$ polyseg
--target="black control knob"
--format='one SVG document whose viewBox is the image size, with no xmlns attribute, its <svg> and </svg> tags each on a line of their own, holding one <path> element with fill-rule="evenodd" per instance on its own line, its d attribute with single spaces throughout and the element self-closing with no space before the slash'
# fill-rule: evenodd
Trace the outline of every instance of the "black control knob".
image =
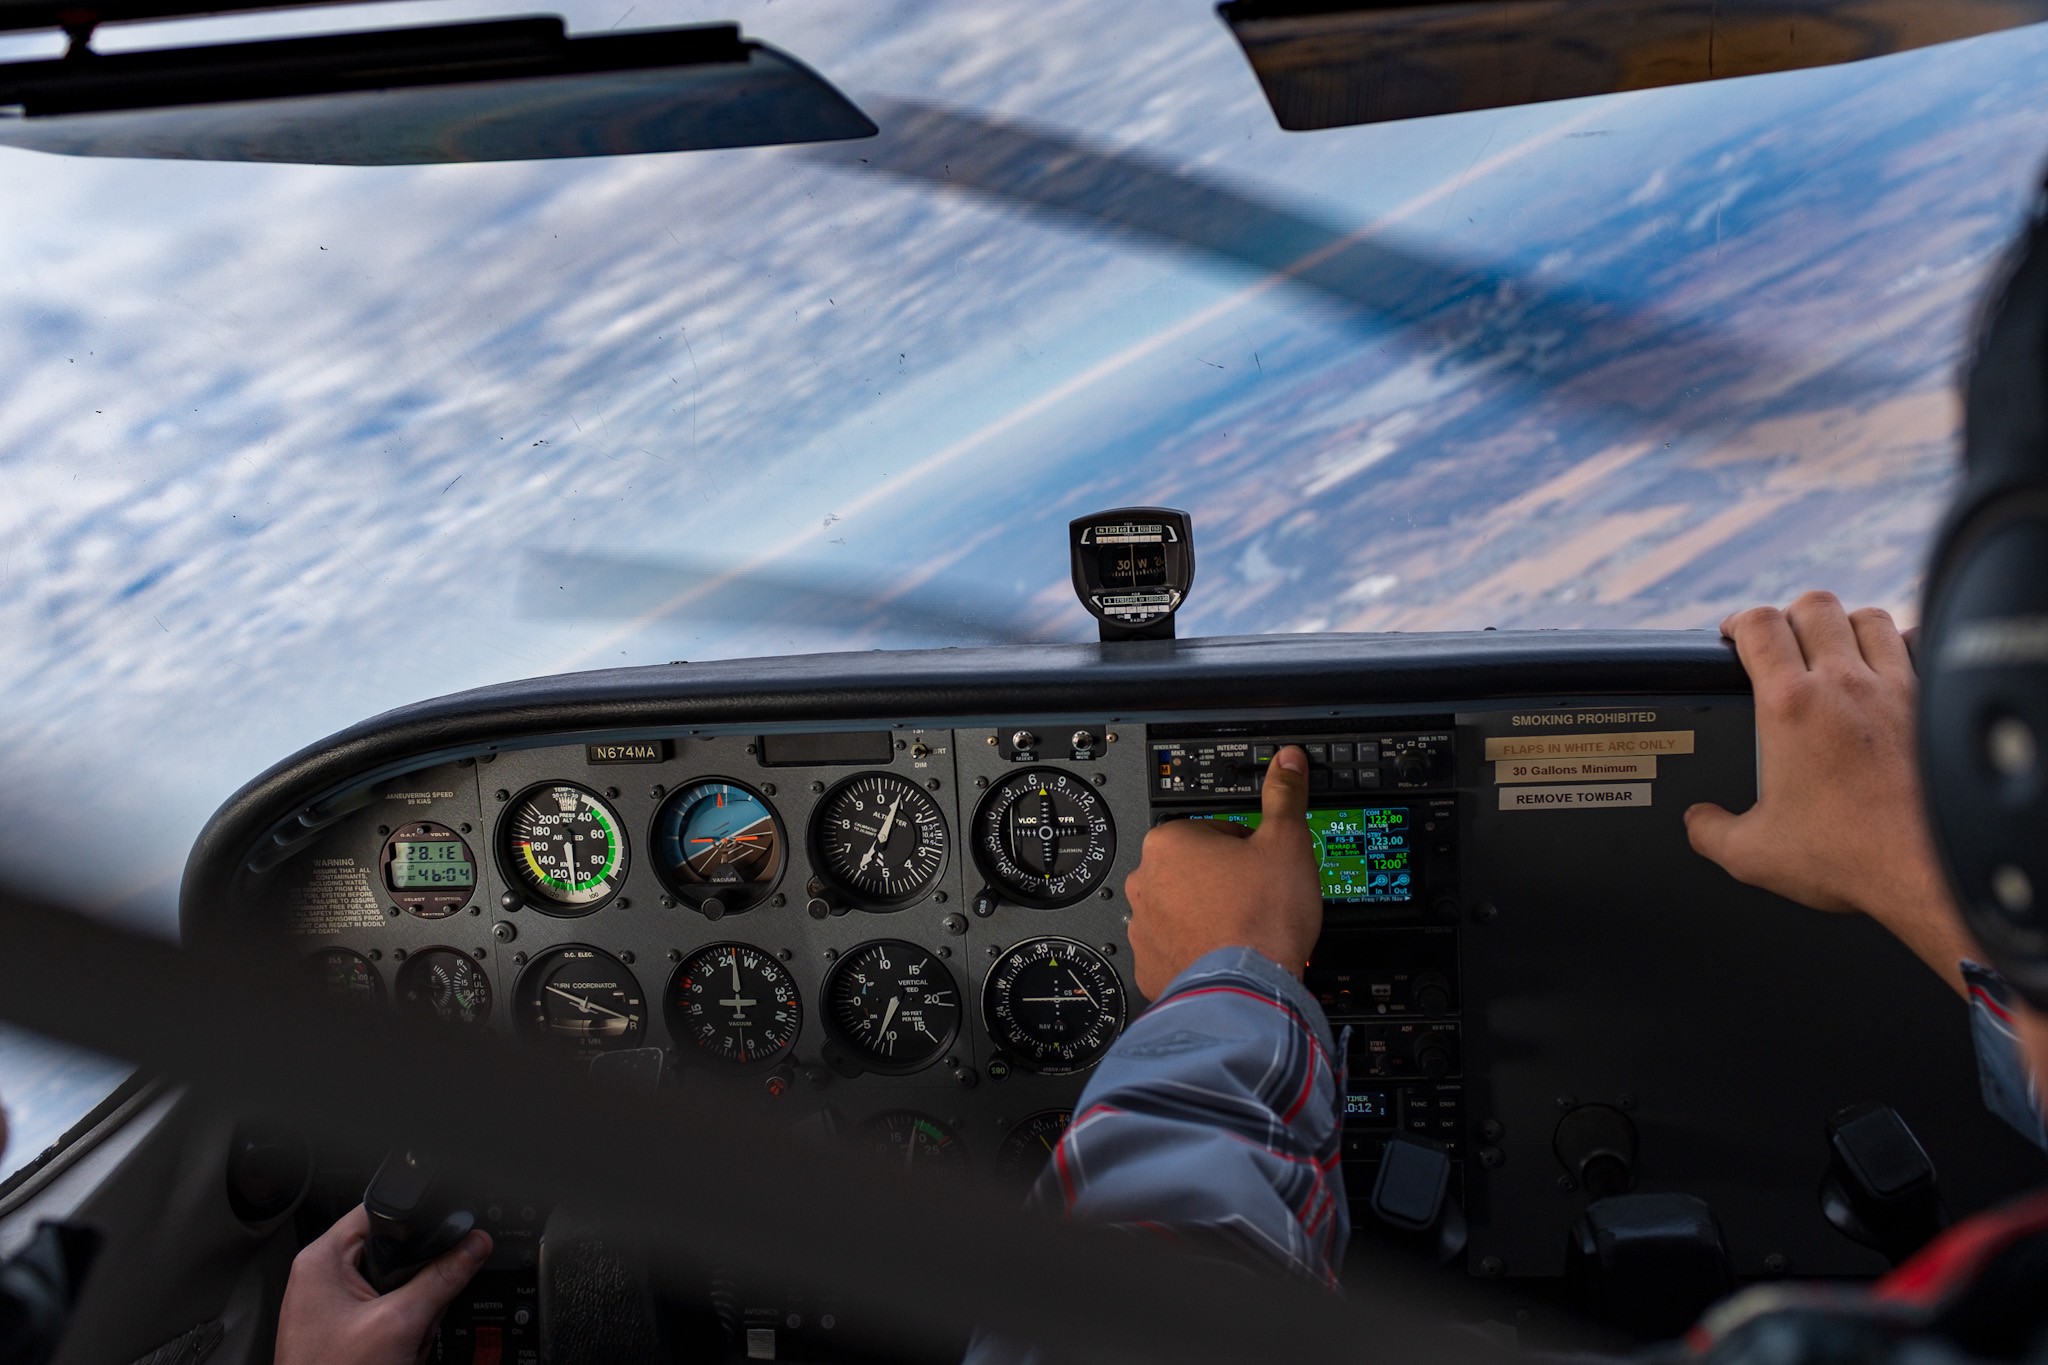
<svg viewBox="0 0 2048 1365">
<path fill-rule="evenodd" d="M 1417 977 L 1413 984 L 1412 996 L 1417 1008 L 1430 1017 L 1438 1017 L 1448 1013 L 1451 1006 L 1451 996 L 1448 982 L 1441 974 L 1427 973 Z"/>
<path fill-rule="evenodd" d="M 1632 1167 L 1639 1147 L 1635 1124 L 1620 1110 L 1609 1105 L 1589 1104 L 1572 1109 L 1559 1123 L 1553 1137 L 1554 1154 L 1578 1183 L 1595 1199 L 1626 1192 L 1633 1183 Z"/>
<path fill-rule="evenodd" d="M 1423 755 L 1408 752 L 1400 757 L 1396 765 L 1396 774 L 1398 782 L 1404 785 L 1420 785 L 1428 778 L 1428 764 Z"/>
<path fill-rule="evenodd" d="M 1440 1078 L 1450 1073 L 1454 1065 L 1454 1054 L 1447 1038 L 1440 1034 L 1424 1034 L 1416 1041 L 1413 1054 L 1418 1069 L 1425 1077 Z"/>
</svg>

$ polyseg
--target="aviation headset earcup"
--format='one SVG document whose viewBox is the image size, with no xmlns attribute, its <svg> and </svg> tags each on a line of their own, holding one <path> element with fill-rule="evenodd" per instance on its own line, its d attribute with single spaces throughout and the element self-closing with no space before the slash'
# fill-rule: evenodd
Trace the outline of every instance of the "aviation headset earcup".
<svg viewBox="0 0 2048 1365">
<path fill-rule="evenodd" d="M 1919 739 L 1924 790 L 1935 843 L 1969 926 L 1994 966 L 2037 1008 L 2048 1010 L 2048 219 L 2037 213 L 1990 304 L 1966 386 L 1965 480 L 1939 538 L 1928 580 L 1918 658 L 1921 681 Z"/>
</svg>

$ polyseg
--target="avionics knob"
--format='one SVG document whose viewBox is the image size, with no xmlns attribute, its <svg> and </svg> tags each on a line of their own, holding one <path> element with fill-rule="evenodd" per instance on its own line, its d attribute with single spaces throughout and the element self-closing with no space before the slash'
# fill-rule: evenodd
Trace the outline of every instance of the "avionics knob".
<svg viewBox="0 0 2048 1365">
<path fill-rule="evenodd" d="M 1452 1070 L 1454 1057 L 1447 1039 L 1441 1034 L 1432 1033 L 1421 1036 L 1415 1044 L 1413 1055 L 1418 1069 L 1424 1076 L 1435 1078 L 1445 1076 Z"/>
<path fill-rule="evenodd" d="M 1634 1124 L 1621 1110 L 1601 1103 L 1574 1107 L 1559 1123 L 1553 1135 L 1554 1151 L 1560 1163 L 1594 1199 L 1627 1192 L 1633 1182 L 1632 1169 L 1637 1153 L 1637 1134 Z"/>
<path fill-rule="evenodd" d="M 1404 785 L 1420 785 L 1428 778 L 1428 764 L 1422 755 L 1412 752 L 1403 755 L 1397 762 L 1396 773 L 1398 782 Z"/>
<path fill-rule="evenodd" d="M 1440 974 L 1428 973 L 1416 978 L 1413 987 L 1413 998 L 1418 1008 L 1429 1017 L 1438 1017 L 1449 1012 L 1451 999 L 1448 982 Z"/>
</svg>

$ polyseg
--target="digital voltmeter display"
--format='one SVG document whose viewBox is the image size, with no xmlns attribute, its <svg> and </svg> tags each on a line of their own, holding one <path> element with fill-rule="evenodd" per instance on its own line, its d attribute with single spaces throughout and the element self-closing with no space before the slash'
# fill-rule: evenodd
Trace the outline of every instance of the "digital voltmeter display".
<svg viewBox="0 0 2048 1365">
<path fill-rule="evenodd" d="M 449 840 L 417 841 L 399 840 L 393 842 L 388 870 L 389 882 L 393 889 L 403 890 L 454 887 L 469 887 L 475 884 L 476 869 L 463 844 Z"/>
<path fill-rule="evenodd" d="M 1407 805 L 1310 809 L 1307 817 L 1315 844 L 1323 900 L 1335 904 L 1406 904 L 1416 901 L 1419 891 L 1411 829 L 1412 812 Z M 1193 817 L 1222 820 L 1256 828 L 1261 818 L 1258 812 L 1226 812 Z"/>
</svg>

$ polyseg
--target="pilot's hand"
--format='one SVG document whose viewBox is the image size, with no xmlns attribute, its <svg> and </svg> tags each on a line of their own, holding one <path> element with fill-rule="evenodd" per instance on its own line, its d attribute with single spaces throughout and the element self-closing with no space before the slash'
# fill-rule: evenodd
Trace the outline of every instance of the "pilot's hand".
<svg viewBox="0 0 2048 1365">
<path fill-rule="evenodd" d="M 295 1257 L 281 1308 L 274 1360 L 277 1365 L 413 1365 L 424 1358 L 440 1315 L 486 1261 L 492 1246 L 488 1234 L 473 1231 L 451 1250 L 421 1268 L 410 1281 L 381 1297 L 357 1269 L 369 1232 L 369 1216 L 360 1205 Z"/>
<path fill-rule="evenodd" d="M 1831 593 L 1804 594 L 1784 611 L 1761 606 L 1731 615 L 1722 625 L 1750 675 L 1755 696 L 1759 770 L 1759 800 L 1741 816 L 1711 804 L 1697 804 L 1684 813 L 1692 846 L 1740 880 L 1824 911 L 1863 911 L 1884 924 L 1960 992 L 1963 988 L 1958 962 L 1974 952 L 1937 862 L 1921 803 L 1914 748 L 1916 676 L 1906 644 L 1888 613 L 1872 607 L 1848 613 Z"/>
<path fill-rule="evenodd" d="M 1129 931 L 1137 988 L 1155 1000 L 1176 975 L 1205 954 L 1224 947 L 1249 946 L 1299 977 L 1322 927 L 1319 873 L 1307 820 L 1307 758 L 1298 746 L 1281 749 L 1269 763 L 1263 789 L 1261 824 L 1255 831 L 1223 821 L 1171 820 L 1153 829 L 1145 838 L 1140 865 L 1124 886 L 1132 909 Z"/>
</svg>

